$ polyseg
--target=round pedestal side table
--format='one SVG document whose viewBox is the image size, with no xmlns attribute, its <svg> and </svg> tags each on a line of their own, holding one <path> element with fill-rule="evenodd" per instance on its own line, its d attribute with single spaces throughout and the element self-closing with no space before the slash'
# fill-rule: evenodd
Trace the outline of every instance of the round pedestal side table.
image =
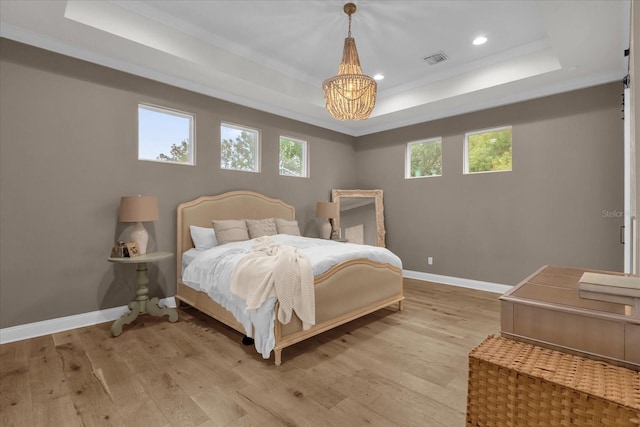
<svg viewBox="0 0 640 427">
<path fill-rule="evenodd" d="M 175 308 L 165 306 L 159 307 L 157 296 L 149 300 L 148 293 L 149 291 L 148 286 L 149 282 L 147 266 L 147 262 L 158 262 L 173 257 L 173 253 L 169 252 L 152 252 L 134 257 L 123 257 L 125 258 L 111 257 L 107 258 L 109 262 L 125 264 L 137 264 L 136 275 L 136 281 L 137 287 L 135 300 L 131 301 L 127 306 L 131 311 L 123 315 L 112 324 L 111 331 L 112 335 L 117 338 L 122 332 L 122 327 L 131 323 L 141 314 L 147 314 L 160 317 L 165 315 L 169 316 L 169 322 L 176 322 L 178 319 L 178 314 Z"/>
</svg>

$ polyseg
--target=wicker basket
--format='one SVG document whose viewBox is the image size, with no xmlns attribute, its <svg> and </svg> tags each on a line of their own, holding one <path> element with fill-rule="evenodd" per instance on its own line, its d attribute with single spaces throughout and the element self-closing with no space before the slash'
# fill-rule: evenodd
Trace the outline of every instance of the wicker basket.
<svg viewBox="0 0 640 427">
<path fill-rule="evenodd" d="M 520 426 L 640 426 L 640 373 L 624 368 L 500 337 L 491 336 L 469 353 L 469 374 L 467 408 L 467 426 L 499 427 Z"/>
</svg>

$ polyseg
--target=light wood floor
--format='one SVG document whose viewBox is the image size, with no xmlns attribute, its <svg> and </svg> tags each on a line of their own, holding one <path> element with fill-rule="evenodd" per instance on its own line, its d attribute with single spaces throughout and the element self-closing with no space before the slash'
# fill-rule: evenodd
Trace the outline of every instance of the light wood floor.
<svg viewBox="0 0 640 427">
<path fill-rule="evenodd" d="M 499 333 L 499 303 L 497 294 L 405 279 L 405 310 L 398 313 L 397 306 L 377 312 L 284 350 L 281 367 L 261 359 L 254 349 L 240 345 L 240 335 L 192 309 L 180 310 L 180 321 L 173 324 L 144 315 L 115 339 L 110 337 L 110 322 L 0 346 L 0 422 L 1 426 L 296 426 L 463 426 L 465 422 L 468 352 L 488 335 Z"/>
</svg>

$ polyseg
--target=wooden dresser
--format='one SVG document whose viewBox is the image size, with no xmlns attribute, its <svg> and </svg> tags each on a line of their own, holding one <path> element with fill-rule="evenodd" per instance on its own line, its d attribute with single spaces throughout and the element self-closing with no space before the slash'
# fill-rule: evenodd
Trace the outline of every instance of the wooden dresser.
<svg viewBox="0 0 640 427">
<path fill-rule="evenodd" d="M 631 317 L 631 308 L 622 304 L 580 298 L 578 294 L 578 282 L 585 271 L 610 274 L 622 274 L 602 271 L 556 266 L 544 266 L 500 297 L 501 303 L 501 334 L 506 337 L 562 350 L 592 358 L 604 360 L 636 370 L 640 370 L 640 320 Z"/>
</svg>

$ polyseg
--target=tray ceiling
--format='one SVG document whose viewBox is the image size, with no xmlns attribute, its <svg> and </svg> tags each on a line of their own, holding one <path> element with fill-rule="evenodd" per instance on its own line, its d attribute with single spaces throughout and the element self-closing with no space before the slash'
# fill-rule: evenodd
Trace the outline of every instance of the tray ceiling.
<svg viewBox="0 0 640 427">
<path fill-rule="evenodd" d="M 283 116 L 356 136 L 622 79 L 627 74 L 628 60 L 623 53 L 629 46 L 629 0 L 588 1 L 360 1 L 351 26 L 364 72 L 369 75 L 382 74 L 386 77 L 378 83 L 378 103 L 368 121 L 335 121 L 325 110 L 321 86 L 323 80 L 336 74 L 348 25 L 347 17 L 342 11 L 343 1 L 181 1 L 161 0 L 139 1 L 25 1 L 1 0 L 0 5 L 0 35 L 57 52 Z M 438 52 L 445 52 L 447 60 L 431 66 L 424 58 Z M 486 44 L 475 47 L 471 41 L 480 34 L 489 38 Z"/>
</svg>

